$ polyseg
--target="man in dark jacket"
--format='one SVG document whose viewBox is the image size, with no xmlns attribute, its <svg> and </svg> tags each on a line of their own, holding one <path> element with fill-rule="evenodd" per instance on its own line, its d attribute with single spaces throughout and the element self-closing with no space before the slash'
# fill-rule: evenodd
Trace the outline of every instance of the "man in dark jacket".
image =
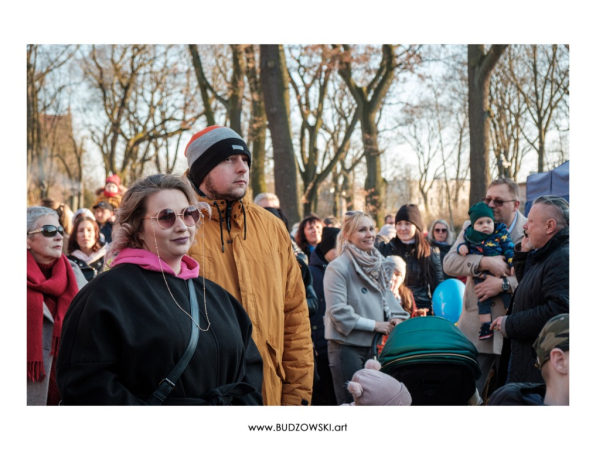
<svg viewBox="0 0 596 450">
<path fill-rule="evenodd" d="M 532 346 L 538 335 L 548 320 L 557 315 L 569 312 L 569 205 L 563 198 L 552 196 L 543 196 L 536 199 L 528 215 L 528 222 L 523 226 L 525 235 L 520 244 L 516 244 L 513 262 L 516 277 L 519 283 L 506 316 L 497 317 L 490 326 L 499 331 L 510 340 L 510 353 L 504 349 L 500 366 L 501 370 L 508 368 L 506 383 L 515 382 L 528 382 L 543 383 L 543 378 L 539 370 L 535 367 Z"/>
<path fill-rule="evenodd" d="M 333 227 L 324 227 L 321 241 L 315 248 L 310 257 L 309 266 L 313 280 L 313 287 L 316 293 L 318 300 L 318 308 L 316 313 L 310 317 L 311 325 L 311 334 L 315 351 L 316 370 L 320 379 L 314 382 L 313 388 L 312 405 L 337 405 L 329 363 L 327 347 L 327 341 L 324 336 L 324 316 L 326 309 L 323 280 L 328 263 L 332 261 L 336 256 L 335 243 L 340 229 Z"/>
</svg>

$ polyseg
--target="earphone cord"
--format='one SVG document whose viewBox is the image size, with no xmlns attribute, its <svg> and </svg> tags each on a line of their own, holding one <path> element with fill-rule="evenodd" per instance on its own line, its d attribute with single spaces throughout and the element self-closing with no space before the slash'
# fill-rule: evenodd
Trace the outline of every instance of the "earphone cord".
<svg viewBox="0 0 596 450">
<path fill-rule="evenodd" d="M 179 309 L 190 318 L 193 323 L 202 331 L 205 332 L 209 330 L 211 324 L 208 316 L 206 300 L 206 296 L 205 279 L 203 274 L 203 288 L 204 304 L 206 319 L 207 317 L 208 326 L 206 329 L 202 329 L 198 323 L 192 318 L 192 316 L 181 307 L 174 297 L 167 282 L 161 261 L 161 257 L 159 256 L 159 252 L 155 233 L 153 221 L 151 221 L 152 225 L 152 229 L 159 263 L 162 275 L 167 288 L 170 295 L 173 300 Z M 204 225 L 203 227 L 203 268 L 204 266 L 205 257 L 204 246 L 205 241 L 204 230 Z M 201 218 L 204 218 L 203 214 L 201 214 Z"/>
</svg>

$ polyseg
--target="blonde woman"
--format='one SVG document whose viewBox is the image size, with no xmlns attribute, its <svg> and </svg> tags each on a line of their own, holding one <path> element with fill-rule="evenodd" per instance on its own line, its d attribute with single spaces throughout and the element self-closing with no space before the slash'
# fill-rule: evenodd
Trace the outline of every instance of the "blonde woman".
<svg viewBox="0 0 596 450">
<path fill-rule="evenodd" d="M 335 392 L 339 404 L 353 402 L 352 396 L 346 388 L 346 383 L 351 380 L 355 372 L 363 368 L 366 361 L 371 355 L 371 346 L 376 333 L 389 334 L 396 325 L 410 316 L 400 305 L 391 291 L 391 281 L 394 271 L 395 264 L 381 255 L 374 245 L 375 239 L 375 225 L 370 215 L 362 212 L 350 212 L 345 218 L 340 232 L 337 238 L 337 256 L 327 267 L 324 278 L 324 289 L 326 302 L 325 325 L 325 337 L 328 341 L 328 354 Z"/>
</svg>

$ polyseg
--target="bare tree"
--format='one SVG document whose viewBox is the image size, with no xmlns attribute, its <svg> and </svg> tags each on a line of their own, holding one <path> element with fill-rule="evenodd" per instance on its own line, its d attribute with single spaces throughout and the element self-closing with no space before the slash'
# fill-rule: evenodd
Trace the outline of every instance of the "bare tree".
<svg viewBox="0 0 596 450">
<path fill-rule="evenodd" d="M 470 197 L 469 202 L 470 206 L 476 202 L 485 195 L 490 179 L 489 155 L 490 125 L 489 90 L 491 75 L 499 59 L 506 49 L 508 45 L 493 45 L 486 52 L 485 45 L 468 45 L 468 81 L 469 91 L 468 95 L 469 109 L 470 149 L 470 164 L 471 170 Z"/>
<path fill-rule="evenodd" d="M 55 141 L 59 137 L 64 138 L 64 132 L 58 133 L 58 128 L 66 122 L 61 117 L 67 114 L 68 107 L 63 100 L 63 95 L 69 81 L 52 78 L 64 65 L 72 59 L 76 51 L 77 46 L 53 46 L 27 45 L 27 158 L 28 180 L 28 199 L 32 202 L 47 196 L 50 188 L 55 181 L 56 157 L 60 150 L 60 145 Z M 70 115 L 68 121 L 70 125 Z"/>
<path fill-rule="evenodd" d="M 242 136 L 242 107 L 243 93 L 245 85 L 246 67 L 244 49 L 245 45 L 230 45 L 231 53 L 232 71 L 228 70 L 227 64 L 218 67 L 220 75 L 224 77 L 227 91 L 225 95 L 221 95 L 205 75 L 198 47 L 194 44 L 190 44 L 189 48 L 192 58 L 193 64 L 201 90 L 204 105 L 210 105 L 210 100 L 206 91 L 210 92 L 213 96 L 219 102 L 225 107 L 229 123 L 229 127 Z M 208 120 L 208 125 L 216 123 L 211 110 L 211 115 Z M 225 55 L 221 61 L 229 59 Z"/>
<path fill-rule="evenodd" d="M 355 76 L 353 64 L 360 62 L 356 57 L 354 49 L 349 45 L 332 45 L 337 53 L 340 74 L 357 103 L 361 113 L 360 122 L 367 169 L 367 174 L 365 182 L 366 202 L 368 208 L 378 226 L 381 226 L 383 222 L 386 182 L 382 177 L 381 168 L 380 151 L 378 143 L 378 132 L 377 119 L 385 97 L 389 91 L 397 69 L 409 69 L 417 56 L 417 47 L 403 47 L 386 44 L 382 46 L 381 60 L 370 81 L 359 84 Z M 369 49 L 366 54 L 370 54 L 373 50 Z M 398 54 L 395 53 L 396 49 L 401 50 Z M 370 60 L 364 63 L 369 64 Z"/>
<path fill-rule="evenodd" d="M 553 45 L 530 45 L 516 47 L 516 53 L 521 53 L 520 58 L 508 58 L 508 73 L 515 86 L 526 104 L 528 113 L 536 129 L 536 136 L 532 137 L 525 129 L 520 128 L 525 138 L 538 153 L 538 172 L 545 172 L 546 137 L 559 106 L 569 91 L 569 75 L 568 50 L 565 46 Z"/>
<path fill-rule="evenodd" d="M 153 141 L 173 138 L 190 129 L 204 111 L 198 111 L 194 101 L 195 95 L 187 93 L 178 80 L 186 75 L 186 68 L 179 67 L 181 59 L 174 46 L 111 45 L 107 46 L 93 46 L 82 60 L 82 66 L 87 80 L 103 115 L 88 124 L 93 142 L 99 147 L 104 161 L 106 173 L 119 173 L 124 182 L 131 181 L 142 174 L 146 163 L 155 158 Z"/>
<path fill-rule="evenodd" d="M 265 106 L 273 147 L 274 161 L 275 189 L 288 220 L 292 223 L 298 222 L 300 218 L 298 198 L 298 181 L 297 168 L 292 139 L 290 123 L 290 110 L 288 76 L 283 45 L 260 45 L 260 51 L 261 83 L 268 88 L 263 90 Z"/>
<path fill-rule="evenodd" d="M 252 160 L 250 177 L 252 193 L 255 196 L 267 190 L 265 176 L 265 158 L 267 121 L 263 96 L 259 73 L 259 66 L 256 60 L 255 45 L 245 45 L 246 70 L 250 93 L 251 105 L 251 114 L 247 141 L 252 147 Z"/>
</svg>

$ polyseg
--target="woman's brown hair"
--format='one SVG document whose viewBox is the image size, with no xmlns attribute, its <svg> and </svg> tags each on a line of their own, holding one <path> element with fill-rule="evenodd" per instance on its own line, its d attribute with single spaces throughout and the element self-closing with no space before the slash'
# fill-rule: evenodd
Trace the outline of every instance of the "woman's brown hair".
<svg viewBox="0 0 596 450">
<path fill-rule="evenodd" d="M 103 246 L 99 240 L 100 231 L 99 227 L 96 221 L 84 215 L 80 215 L 75 221 L 72 232 L 69 237 L 67 250 L 69 254 L 76 250 L 80 250 L 79 244 L 77 242 L 77 238 L 79 227 L 82 223 L 87 221 L 91 223 L 93 226 L 95 234 L 95 242 L 91 249 L 93 253 L 96 252 Z"/>
<path fill-rule="evenodd" d="M 183 192 L 190 205 L 198 206 L 202 210 L 206 210 L 210 215 L 210 207 L 205 203 L 198 203 L 195 195 L 189 183 L 179 176 L 167 174 L 156 174 L 139 179 L 124 193 L 120 206 L 117 210 L 112 235 L 112 240 L 105 260 L 110 261 L 121 250 L 125 248 L 143 248 L 143 242 L 139 235 L 146 212 L 147 199 L 152 195 L 162 190 L 174 189 Z"/>
</svg>

